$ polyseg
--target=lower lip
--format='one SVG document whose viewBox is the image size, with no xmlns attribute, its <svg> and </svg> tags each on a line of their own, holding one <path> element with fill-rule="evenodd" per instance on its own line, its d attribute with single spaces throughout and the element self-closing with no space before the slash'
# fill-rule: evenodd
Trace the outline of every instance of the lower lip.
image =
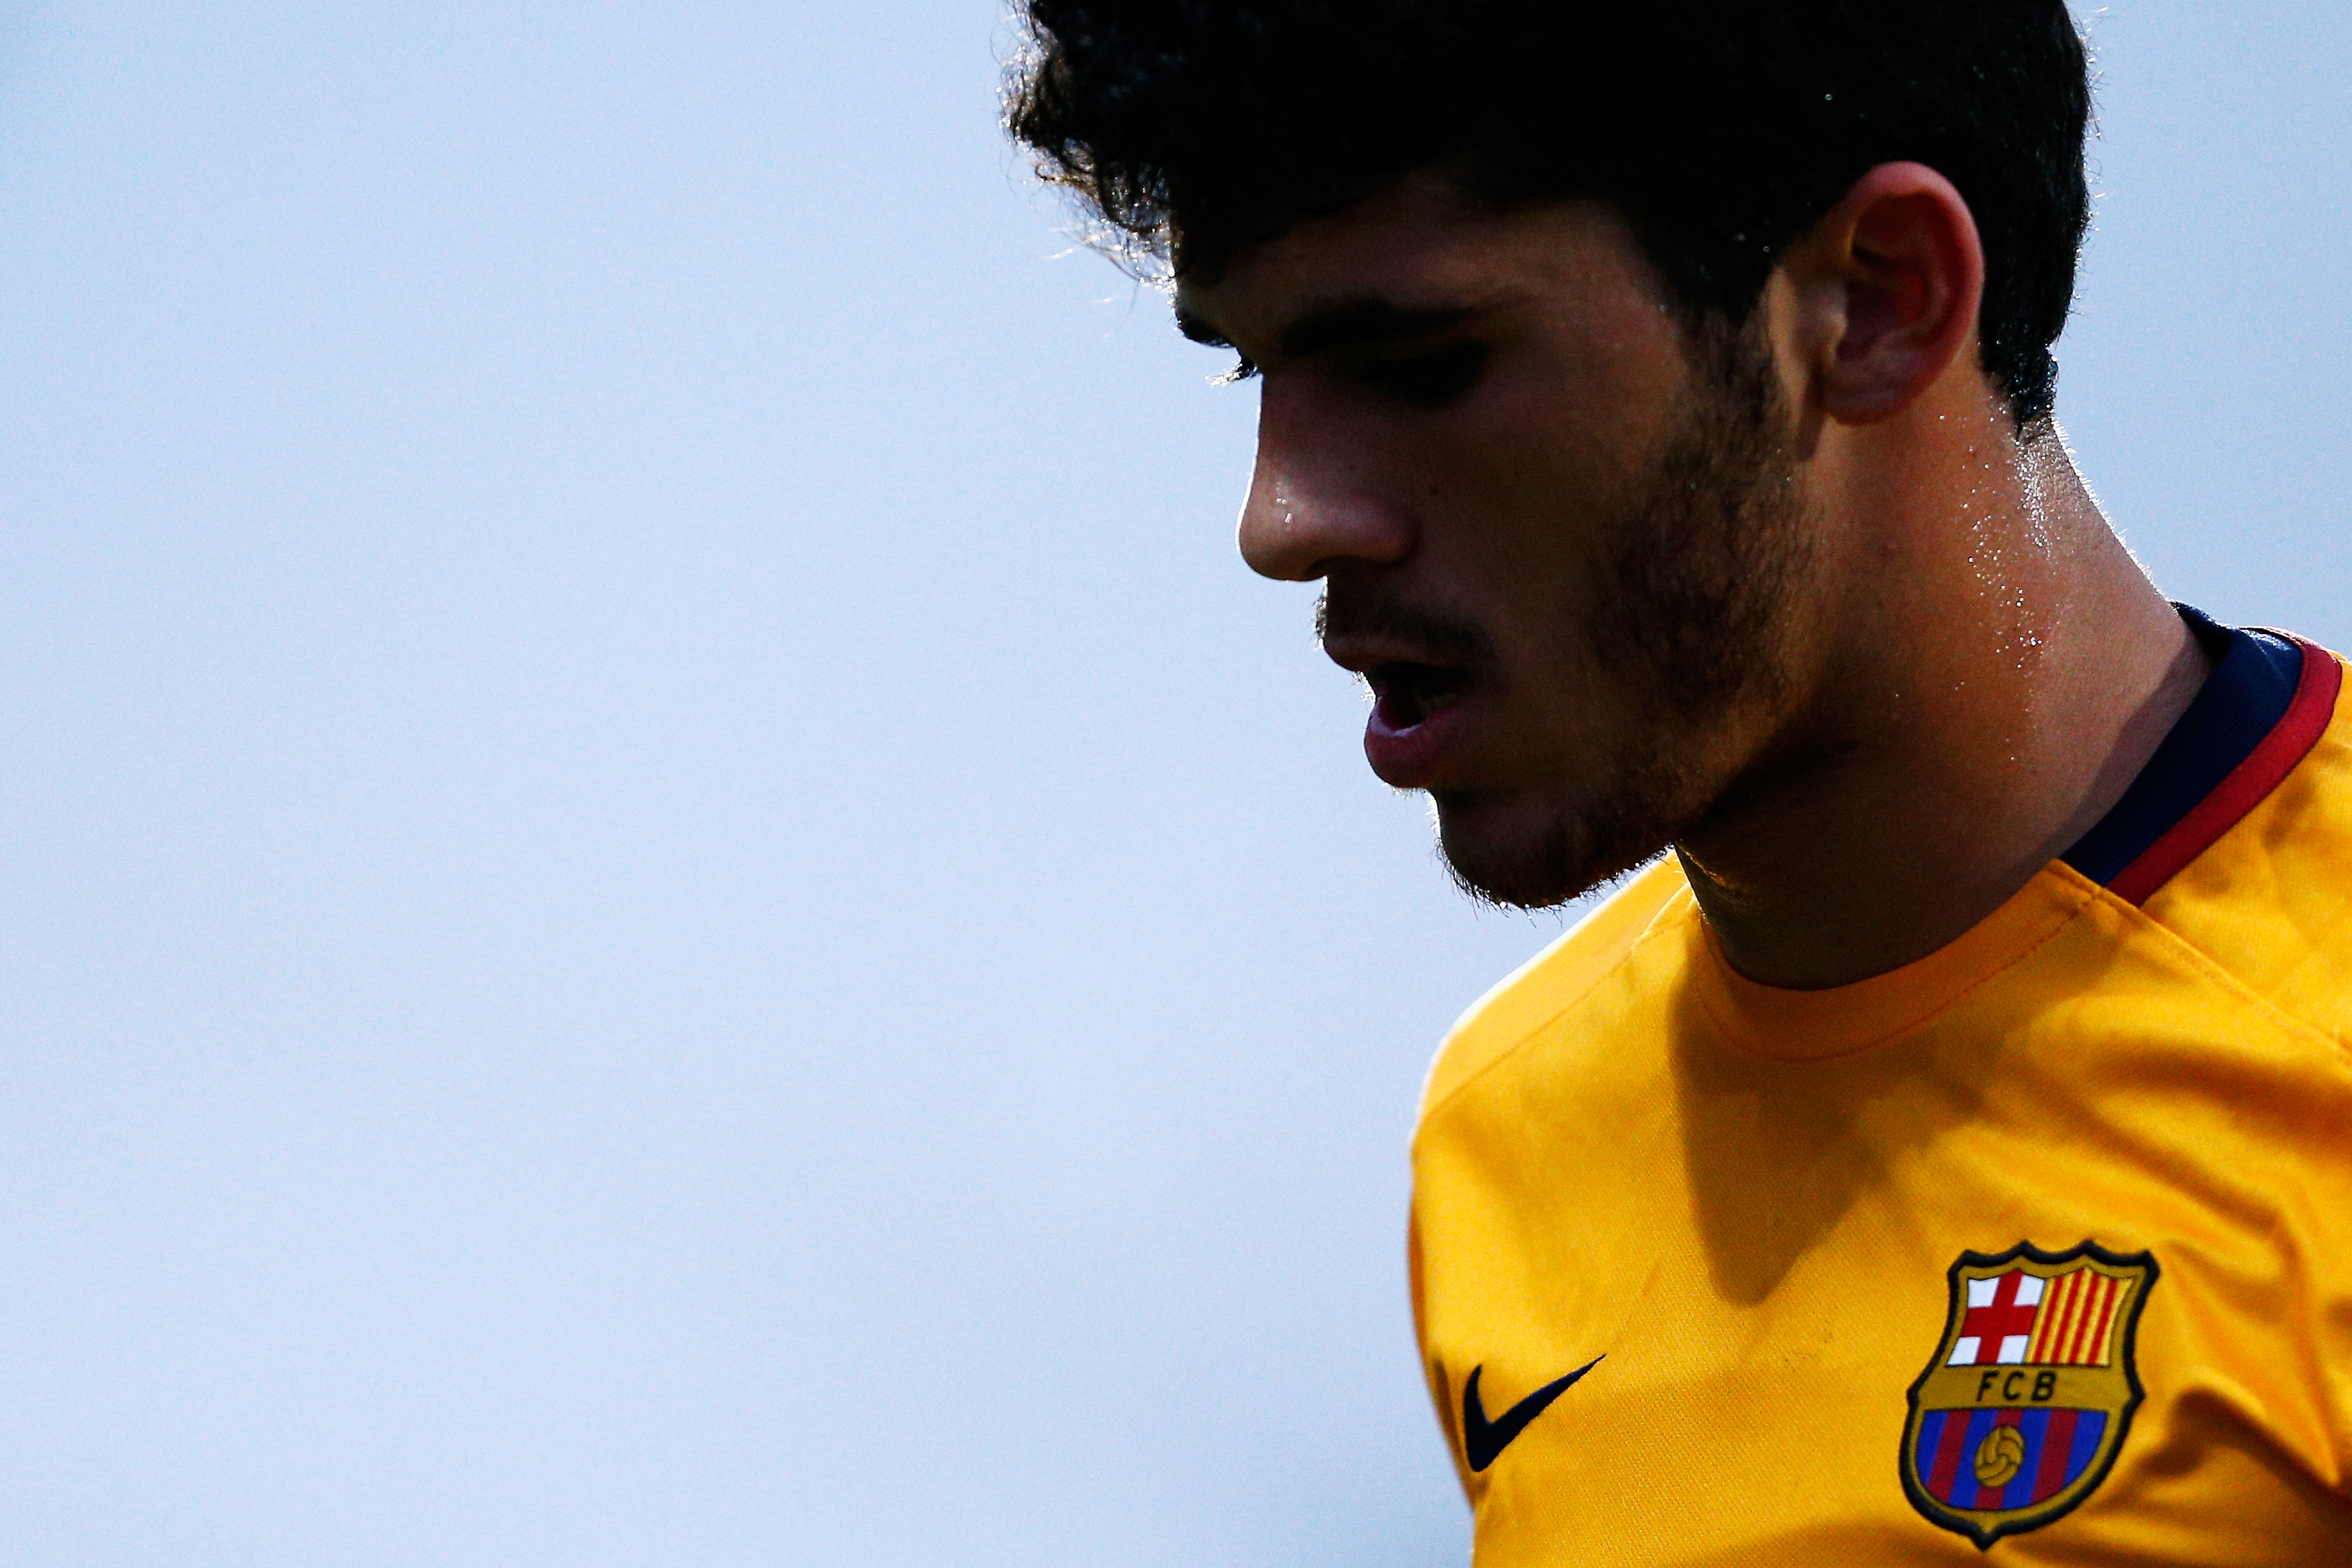
<svg viewBox="0 0 2352 1568">
<path fill-rule="evenodd" d="M 1473 694 L 1465 691 L 1452 702 L 1406 729 L 1392 729 L 1384 721 L 1377 702 L 1367 721 L 1364 740 L 1365 754 L 1374 773 L 1392 787 L 1409 789 L 1431 787 L 1445 753 L 1458 743 L 1465 728 Z"/>
</svg>

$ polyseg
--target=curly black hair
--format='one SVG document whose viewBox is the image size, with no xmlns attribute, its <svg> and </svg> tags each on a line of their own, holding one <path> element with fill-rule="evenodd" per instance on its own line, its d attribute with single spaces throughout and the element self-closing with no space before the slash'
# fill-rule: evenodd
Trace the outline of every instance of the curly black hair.
<svg viewBox="0 0 2352 1568">
<path fill-rule="evenodd" d="M 1742 321 L 1752 312 L 1781 248 L 1804 233 L 1873 165 L 1907 158 L 1941 171 L 1968 200 L 1983 238 L 1988 273 L 1979 324 L 1983 366 L 2021 426 L 2051 411 L 2056 371 L 2049 352 L 2066 321 L 2089 209 L 2083 155 L 2091 107 L 2086 51 L 2062 0 L 1674 0 L 1629 5 L 1532 0 L 1024 0 L 1027 47 L 1009 88 L 1007 124 L 1049 180 L 1073 188 L 1115 237 L 1161 257 L 1179 273 L 1212 277 L 1235 249 L 1367 197 L 1418 167 L 1444 166 L 1468 194 L 1498 203 L 1591 196 L 1623 212 L 1685 310 Z"/>
</svg>

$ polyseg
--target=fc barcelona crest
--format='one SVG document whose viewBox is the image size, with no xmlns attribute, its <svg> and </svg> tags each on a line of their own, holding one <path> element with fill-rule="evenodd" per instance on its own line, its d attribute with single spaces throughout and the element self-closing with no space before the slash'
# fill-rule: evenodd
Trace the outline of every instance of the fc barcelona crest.
<svg viewBox="0 0 2352 1568">
<path fill-rule="evenodd" d="M 2079 1504 L 2101 1485 L 2119 1454 L 2143 1393 L 2134 1361 L 2136 1325 L 2160 1271 L 2151 1252 L 2119 1256 L 2087 1241 L 2065 1252 L 2045 1252 L 2024 1242 L 2000 1256 L 1966 1252 L 1950 1268 L 1948 1321 L 1934 1357 L 1911 1389 L 1899 1468 L 1908 1499 L 1927 1519 L 1988 1549 L 2001 1537 L 2043 1527 Z"/>
</svg>

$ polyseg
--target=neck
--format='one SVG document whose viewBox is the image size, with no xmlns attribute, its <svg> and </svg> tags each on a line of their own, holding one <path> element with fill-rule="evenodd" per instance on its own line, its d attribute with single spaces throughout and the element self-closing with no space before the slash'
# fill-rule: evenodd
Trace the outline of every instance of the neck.
<svg viewBox="0 0 2352 1568">
<path fill-rule="evenodd" d="M 1997 908 L 2113 806 L 2193 696 L 2207 669 L 2194 637 L 2113 533 L 2051 422 L 2018 437 L 2000 406 L 1970 388 L 1929 400 L 1887 425 L 1836 434 L 1811 456 L 1815 493 L 1839 498 L 1825 523 L 1822 582 L 1855 585 L 1846 598 L 1825 597 L 1799 694 L 1769 745 L 1698 830 L 1676 846 L 1698 900 L 1732 966 L 1753 980 L 1790 988 L 1833 987 L 1893 969 L 1935 952 Z"/>
</svg>

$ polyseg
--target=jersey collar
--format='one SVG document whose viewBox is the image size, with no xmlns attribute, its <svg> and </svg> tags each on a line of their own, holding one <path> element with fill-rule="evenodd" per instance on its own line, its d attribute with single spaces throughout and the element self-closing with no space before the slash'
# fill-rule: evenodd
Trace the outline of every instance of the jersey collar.
<svg viewBox="0 0 2352 1568">
<path fill-rule="evenodd" d="M 2130 903 L 2140 904 L 2275 789 L 2315 743 L 2332 716 L 2342 668 L 2327 652 L 2281 632 L 2222 627 L 2191 606 L 2179 609 L 2214 664 L 2204 684 L 2119 801 L 2061 858 L 2067 865 Z"/>
</svg>

